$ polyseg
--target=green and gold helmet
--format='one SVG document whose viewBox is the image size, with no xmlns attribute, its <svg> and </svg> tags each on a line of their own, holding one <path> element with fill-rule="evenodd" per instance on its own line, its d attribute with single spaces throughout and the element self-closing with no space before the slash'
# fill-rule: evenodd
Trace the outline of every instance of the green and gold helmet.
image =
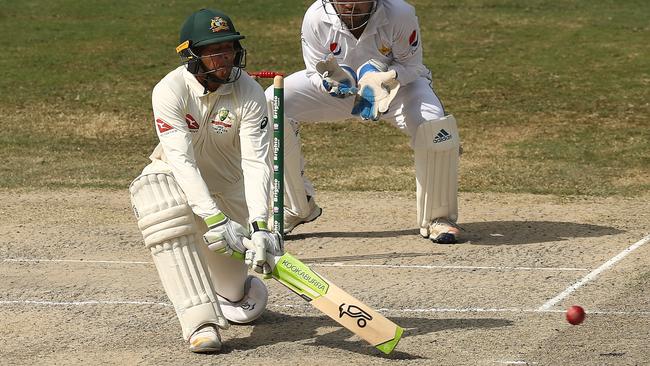
<svg viewBox="0 0 650 366">
<path fill-rule="evenodd" d="M 241 45 L 240 40 L 246 37 L 237 32 L 231 19 L 227 15 L 220 11 L 211 9 L 201 9 L 188 17 L 181 28 L 180 35 L 180 43 L 176 50 L 189 71 L 194 74 L 210 74 L 215 70 L 205 70 L 200 60 L 200 48 L 212 44 L 233 41 L 235 49 L 234 66 L 231 76 L 226 80 L 217 80 L 222 83 L 235 82 L 241 74 L 241 69 L 245 68 L 245 50 Z"/>
</svg>

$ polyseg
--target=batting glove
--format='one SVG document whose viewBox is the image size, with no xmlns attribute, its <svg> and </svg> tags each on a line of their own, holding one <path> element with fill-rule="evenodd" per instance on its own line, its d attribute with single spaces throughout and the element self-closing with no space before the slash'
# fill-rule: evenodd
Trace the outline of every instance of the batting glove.
<svg viewBox="0 0 650 366">
<path fill-rule="evenodd" d="M 399 90 L 400 84 L 396 79 L 397 75 L 395 70 L 389 70 L 386 64 L 376 60 L 371 60 L 361 65 L 358 71 L 359 80 L 358 84 L 359 90 L 356 95 L 353 108 L 351 114 L 360 116 L 363 119 L 377 121 L 382 113 L 388 111 L 391 102 Z"/>
<path fill-rule="evenodd" d="M 268 228 L 267 223 L 263 221 L 256 221 L 251 224 L 253 231 L 250 242 L 244 241 L 248 246 L 252 242 L 252 247 L 246 254 L 245 262 L 258 273 L 269 274 L 272 272 L 271 266 L 268 262 L 268 256 L 280 256 L 284 254 L 283 242 L 281 237 L 277 234 L 271 233 Z"/>
<path fill-rule="evenodd" d="M 339 65 L 334 57 L 331 53 L 326 59 L 327 60 L 317 62 L 315 66 L 316 70 L 321 77 L 324 89 L 332 96 L 342 98 L 358 93 L 357 92 L 357 76 L 353 69 L 345 65 Z"/>
<path fill-rule="evenodd" d="M 203 236 L 204 241 L 210 250 L 222 254 L 239 258 L 244 258 L 246 254 L 247 249 L 243 243 L 243 239 L 249 235 L 249 231 L 244 227 L 236 222 L 231 220 L 221 212 L 204 219 L 209 229 Z"/>
</svg>

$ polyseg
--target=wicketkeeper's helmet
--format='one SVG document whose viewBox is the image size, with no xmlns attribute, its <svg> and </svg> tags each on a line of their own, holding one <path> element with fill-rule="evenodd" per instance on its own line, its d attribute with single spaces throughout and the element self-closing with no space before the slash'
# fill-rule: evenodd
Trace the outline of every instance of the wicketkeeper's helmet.
<svg viewBox="0 0 650 366">
<path fill-rule="evenodd" d="M 325 12 L 329 15 L 337 15 L 350 31 L 352 31 L 361 28 L 367 24 L 377 8 L 377 0 L 358 0 L 354 1 L 348 0 L 321 0 Z M 354 22 L 351 17 L 340 14 L 339 13 L 335 5 L 346 7 L 351 7 L 351 13 L 355 16 L 362 17 L 362 20 L 357 23 Z M 357 5 L 362 3 L 368 4 L 372 3 L 372 6 L 370 10 L 366 12 L 361 12 L 355 9 Z M 350 20 L 346 23 L 343 19 L 343 17 L 350 18 Z M 329 3 L 331 7 L 327 7 Z"/>
<path fill-rule="evenodd" d="M 203 74 L 214 80 L 215 78 L 212 74 L 215 70 L 206 70 L 201 61 L 199 49 L 204 46 L 212 44 L 233 41 L 235 49 L 235 54 L 233 64 L 234 67 L 229 78 L 225 80 L 216 79 L 215 81 L 222 83 L 228 83 L 236 81 L 241 75 L 241 69 L 245 67 L 246 59 L 246 50 L 240 45 L 240 40 L 246 37 L 237 32 L 231 20 L 227 15 L 220 11 L 211 9 L 202 9 L 189 16 L 183 25 L 180 32 L 180 43 L 176 50 L 181 57 L 182 61 L 186 66 L 188 71 L 196 75 Z"/>
</svg>

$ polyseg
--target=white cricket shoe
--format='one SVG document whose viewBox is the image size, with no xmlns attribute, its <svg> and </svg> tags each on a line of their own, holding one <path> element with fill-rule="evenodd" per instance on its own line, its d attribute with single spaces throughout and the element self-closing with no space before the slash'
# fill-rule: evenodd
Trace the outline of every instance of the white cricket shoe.
<svg viewBox="0 0 650 366">
<path fill-rule="evenodd" d="M 456 223 L 446 218 L 437 218 L 427 227 L 420 228 L 420 233 L 422 237 L 427 238 L 436 243 L 443 244 L 453 244 L 457 243 L 460 236 L 460 229 Z"/>
<path fill-rule="evenodd" d="M 192 335 L 189 340 L 190 346 L 190 351 L 197 353 L 205 353 L 216 352 L 220 350 L 222 345 L 220 336 L 216 326 L 210 324 L 206 324 L 197 329 Z"/>
<path fill-rule="evenodd" d="M 285 207 L 284 212 L 284 229 L 283 227 L 284 234 L 288 234 L 298 226 L 302 224 L 308 223 L 313 221 L 317 219 L 322 213 L 322 209 L 316 204 L 314 198 L 308 195 L 308 203 L 310 211 L 308 215 L 304 216 L 299 216 L 295 213 Z"/>
</svg>

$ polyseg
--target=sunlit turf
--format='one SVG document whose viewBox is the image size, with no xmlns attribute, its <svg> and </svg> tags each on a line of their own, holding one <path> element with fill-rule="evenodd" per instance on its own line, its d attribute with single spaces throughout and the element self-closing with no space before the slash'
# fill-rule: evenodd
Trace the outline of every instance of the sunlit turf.
<svg viewBox="0 0 650 366">
<path fill-rule="evenodd" d="M 650 101 L 647 96 L 650 85 L 650 1 L 419 1 L 413 1 L 419 16 L 426 64 L 432 70 L 438 95 L 459 122 L 464 151 L 461 162 L 460 190 L 479 192 L 522 192 L 567 195 L 635 195 L 650 192 Z M 180 26 L 188 14 L 206 4 L 202 2 L 59 1 L 5 1 L 0 6 L 0 44 L 4 52 L 0 53 L 0 124 L 0 187 L 91 187 L 124 188 L 143 167 L 156 141 L 151 118 L 150 91 L 154 84 L 179 63 L 174 51 Z M 319 190 L 414 190 L 413 162 L 408 138 L 385 123 L 342 122 L 303 125 L 302 132 L 308 172 Z M 269 69 L 290 72 L 303 68 L 300 50 L 300 25 L 303 13 L 312 1 L 246 1 L 222 0 L 217 5 L 232 17 L 239 31 L 245 34 L 249 70 Z"/>
</svg>

